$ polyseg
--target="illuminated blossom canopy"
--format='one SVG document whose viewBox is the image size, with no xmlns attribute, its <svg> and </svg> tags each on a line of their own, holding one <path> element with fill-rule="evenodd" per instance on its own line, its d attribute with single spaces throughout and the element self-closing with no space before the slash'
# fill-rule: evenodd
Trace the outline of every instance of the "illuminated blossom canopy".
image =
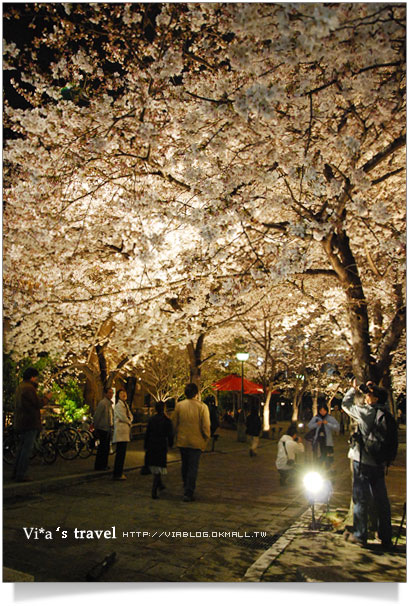
<svg viewBox="0 0 411 606">
<path fill-rule="evenodd" d="M 5 6 L 4 67 L 22 103 L 6 102 L 4 110 L 7 133 L 4 154 L 4 304 L 9 327 L 7 345 L 18 355 L 47 351 L 60 357 L 83 356 L 97 341 L 101 325 L 110 323 L 110 347 L 137 359 L 152 346 L 184 345 L 203 332 L 221 340 L 220 328 L 239 314 L 252 314 L 267 297 L 284 312 L 283 335 L 295 326 L 309 335 L 332 317 L 341 323 L 334 336 L 349 343 L 355 372 L 379 378 L 387 373 L 404 333 L 405 207 L 405 5 L 373 3 L 192 3 L 166 4 L 37 3 Z M 289 284 L 298 285 L 303 301 L 294 305 Z M 18 27 L 28 27 L 25 39 L 16 35 Z"/>
</svg>

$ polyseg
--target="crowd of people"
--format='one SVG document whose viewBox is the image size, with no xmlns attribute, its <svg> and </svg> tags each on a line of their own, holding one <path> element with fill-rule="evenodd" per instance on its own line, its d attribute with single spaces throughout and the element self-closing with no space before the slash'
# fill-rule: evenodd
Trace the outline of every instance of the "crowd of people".
<svg viewBox="0 0 411 606">
<path fill-rule="evenodd" d="M 355 381 L 342 400 L 342 409 L 357 425 L 356 439 L 352 443 L 348 456 L 352 462 L 353 480 L 353 529 L 344 536 L 348 542 L 367 545 L 368 520 L 371 504 L 375 510 L 378 533 L 383 548 L 392 548 L 391 510 L 385 482 L 385 472 L 389 457 L 395 457 L 397 444 L 395 440 L 396 425 L 387 408 L 387 392 L 371 382 L 359 387 Z M 184 502 L 195 501 L 195 490 L 201 454 L 219 426 L 219 416 L 214 397 L 209 397 L 206 404 L 201 401 L 197 384 L 190 383 L 185 386 L 185 399 L 177 402 L 171 418 L 166 414 L 164 402 L 157 402 L 155 413 L 148 421 L 144 442 L 146 457 L 145 463 L 152 476 L 152 498 L 157 499 L 164 488 L 163 478 L 167 473 L 167 452 L 174 444 L 180 451 Z M 122 387 L 117 391 L 114 409 L 112 403 L 113 389 L 108 388 L 96 408 L 93 420 L 98 446 L 95 462 L 95 471 L 109 469 L 108 460 L 111 443 L 117 445 L 113 469 L 113 480 L 122 481 L 128 479 L 123 471 L 133 418 L 127 399 L 127 392 Z M 41 397 L 37 394 L 39 371 L 29 367 L 24 373 L 22 383 L 17 387 L 14 428 L 20 437 L 13 474 L 15 481 L 29 481 L 27 471 L 34 442 L 41 428 L 40 409 L 50 401 L 51 393 Z M 312 446 L 312 461 L 327 473 L 332 468 L 334 447 L 333 434 L 341 430 L 341 423 L 331 415 L 326 404 L 320 403 L 318 411 L 308 423 L 309 431 L 304 440 Z M 293 482 L 304 459 L 305 445 L 296 423 L 291 423 L 278 442 L 276 462 L 281 487 Z M 250 457 L 256 457 L 262 426 L 259 407 L 253 406 L 246 420 L 246 432 L 248 436 Z M 383 440 L 380 426 L 380 435 L 374 428 L 377 420 L 385 419 L 385 433 L 391 433 L 391 453 L 383 458 L 375 443 Z M 365 446 L 374 432 L 377 437 L 371 447 Z"/>
<path fill-rule="evenodd" d="M 154 415 L 148 421 L 144 440 L 145 456 L 145 466 L 153 477 L 152 498 L 157 499 L 160 491 L 165 488 L 162 478 L 167 474 L 167 450 L 175 444 L 181 451 L 181 470 L 184 489 L 183 501 L 193 501 L 201 452 L 205 449 L 208 439 L 213 436 L 219 424 L 217 410 L 214 399 L 209 399 L 208 406 L 199 400 L 197 384 L 191 383 L 185 386 L 185 400 L 177 402 L 172 420 L 166 415 L 164 402 L 157 402 Z M 95 463 L 95 470 L 107 470 L 110 445 L 110 436 L 113 432 L 112 443 L 117 445 L 113 473 L 113 480 L 127 480 L 123 470 L 127 447 L 131 435 L 132 415 L 127 402 L 127 393 L 120 389 L 117 395 L 114 414 L 111 401 L 113 390 L 108 389 L 96 408 L 93 420 L 96 433 L 99 441 Z"/>
</svg>

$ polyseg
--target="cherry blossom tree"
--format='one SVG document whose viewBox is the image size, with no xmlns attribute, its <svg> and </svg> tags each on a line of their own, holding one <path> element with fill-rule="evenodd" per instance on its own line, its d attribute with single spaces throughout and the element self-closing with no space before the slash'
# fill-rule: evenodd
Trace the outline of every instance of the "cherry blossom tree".
<svg viewBox="0 0 411 606">
<path fill-rule="evenodd" d="M 166 352 L 161 348 L 151 351 L 145 356 L 141 362 L 141 368 L 138 370 L 144 387 L 156 402 L 161 401 L 165 401 L 172 398 L 177 399 L 184 394 L 184 386 L 188 381 L 188 367 L 186 357 L 183 350 L 175 348 Z"/>
<path fill-rule="evenodd" d="M 265 298 L 259 293 L 261 305 L 253 309 L 238 320 L 237 335 L 240 327 L 246 349 L 252 354 L 247 364 L 254 367 L 255 376 L 265 387 L 264 430 L 269 430 L 269 406 L 271 395 L 276 387 L 291 388 L 293 392 L 293 419 L 297 419 L 302 398 L 307 389 L 312 392 L 315 407 L 319 389 L 325 390 L 330 382 L 322 371 L 323 366 L 333 364 L 335 368 L 341 367 L 342 372 L 346 371 L 344 365 L 350 351 L 349 342 L 344 336 L 348 328 L 348 320 L 345 315 L 342 297 L 330 296 L 335 290 L 332 278 L 323 281 L 323 291 L 318 293 L 318 277 L 310 276 L 301 281 L 288 280 L 266 294 Z M 329 304 L 323 305 L 324 294 Z M 326 288 L 327 280 L 331 294 Z"/>
<path fill-rule="evenodd" d="M 288 281 L 315 276 L 326 307 L 343 298 L 354 372 L 360 379 L 371 378 L 389 383 L 392 358 L 401 341 L 405 326 L 405 4 L 343 3 L 119 4 L 35 3 L 5 6 L 4 69 L 24 103 L 5 102 L 5 123 L 9 136 L 5 144 L 4 215 L 5 314 L 9 327 L 7 344 L 13 351 L 83 356 L 94 345 L 100 323 L 113 323 L 109 346 L 136 359 L 153 346 L 193 345 L 193 356 L 202 334 L 246 304 L 247 297 Z M 25 41 L 11 32 L 21 24 L 30 27 Z"/>
</svg>

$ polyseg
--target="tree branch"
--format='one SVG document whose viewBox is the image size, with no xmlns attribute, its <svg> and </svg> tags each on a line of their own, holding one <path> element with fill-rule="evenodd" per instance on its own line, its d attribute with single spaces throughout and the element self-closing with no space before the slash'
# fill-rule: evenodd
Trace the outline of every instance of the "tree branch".
<svg viewBox="0 0 411 606">
<path fill-rule="evenodd" d="M 386 330 L 380 342 L 378 349 L 378 360 L 377 365 L 383 375 L 385 369 L 388 368 L 391 361 L 392 354 L 396 349 L 406 326 L 406 307 L 401 305 L 397 310 L 390 324 Z"/>
<path fill-rule="evenodd" d="M 361 170 L 367 173 L 374 169 L 374 168 L 389 156 L 402 147 L 406 146 L 406 135 L 401 135 L 394 140 L 384 149 L 380 152 L 375 155 L 375 156 L 362 166 Z"/>
<path fill-rule="evenodd" d="M 388 173 L 387 173 L 381 177 L 376 179 L 371 182 L 373 184 L 371 185 L 376 185 L 397 174 L 404 171 L 406 169 L 403 167 L 400 168 L 395 170 Z"/>
</svg>

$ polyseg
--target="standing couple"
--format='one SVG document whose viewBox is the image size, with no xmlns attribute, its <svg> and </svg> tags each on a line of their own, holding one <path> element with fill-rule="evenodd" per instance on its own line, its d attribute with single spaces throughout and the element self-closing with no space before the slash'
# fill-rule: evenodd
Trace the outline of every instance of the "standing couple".
<svg viewBox="0 0 411 606">
<path fill-rule="evenodd" d="M 116 453 L 113 472 L 113 480 L 126 480 L 127 478 L 123 471 L 128 442 L 130 441 L 131 428 L 133 417 L 129 406 L 127 402 L 127 393 L 124 389 L 120 389 L 117 393 L 115 406 L 113 411 L 112 399 L 114 390 L 110 388 L 105 390 L 103 399 L 98 404 L 95 411 L 93 419 L 96 437 L 99 441 L 95 463 L 95 471 L 109 470 L 108 461 L 110 446 L 110 441 L 116 444 Z"/>
<path fill-rule="evenodd" d="M 147 453 L 146 461 L 153 476 L 152 495 L 154 499 L 158 498 L 158 491 L 164 488 L 162 478 L 167 472 L 167 449 L 173 445 L 174 437 L 176 446 L 180 448 L 181 458 L 181 468 L 184 490 L 183 502 L 193 501 L 201 452 L 205 449 L 210 433 L 210 417 L 208 407 L 198 399 L 198 385 L 191 383 L 185 386 L 186 399 L 177 403 L 172 421 L 166 416 L 164 402 L 156 403 L 156 414 L 149 420 L 145 436 L 144 447 Z M 113 473 L 113 480 L 126 480 L 123 469 L 132 420 L 132 414 L 127 403 L 127 392 L 123 389 L 119 390 L 114 411 L 112 405 L 113 389 L 107 389 L 102 400 L 98 404 L 93 419 L 96 433 L 99 443 L 95 464 L 95 470 L 107 470 L 111 435 L 114 427 L 112 443 L 116 443 L 116 454 Z"/>
<path fill-rule="evenodd" d="M 163 489 L 162 476 L 167 473 L 167 449 L 173 445 L 174 436 L 176 446 L 180 448 L 181 458 L 181 469 L 184 493 L 183 502 L 189 502 L 194 501 L 194 495 L 201 453 L 205 448 L 210 435 L 210 418 L 208 406 L 198 399 L 198 388 L 196 384 L 190 382 L 185 388 L 186 399 L 176 404 L 175 410 L 171 421 L 164 413 L 164 403 L 160 402 L 156 403 L 156 414 L 149 420 L 145 437 L 145 449 L 147 453 L 147 463 L 153 476 L 152 498 L 158 498 L 158 491 Z"/>
</svg>

